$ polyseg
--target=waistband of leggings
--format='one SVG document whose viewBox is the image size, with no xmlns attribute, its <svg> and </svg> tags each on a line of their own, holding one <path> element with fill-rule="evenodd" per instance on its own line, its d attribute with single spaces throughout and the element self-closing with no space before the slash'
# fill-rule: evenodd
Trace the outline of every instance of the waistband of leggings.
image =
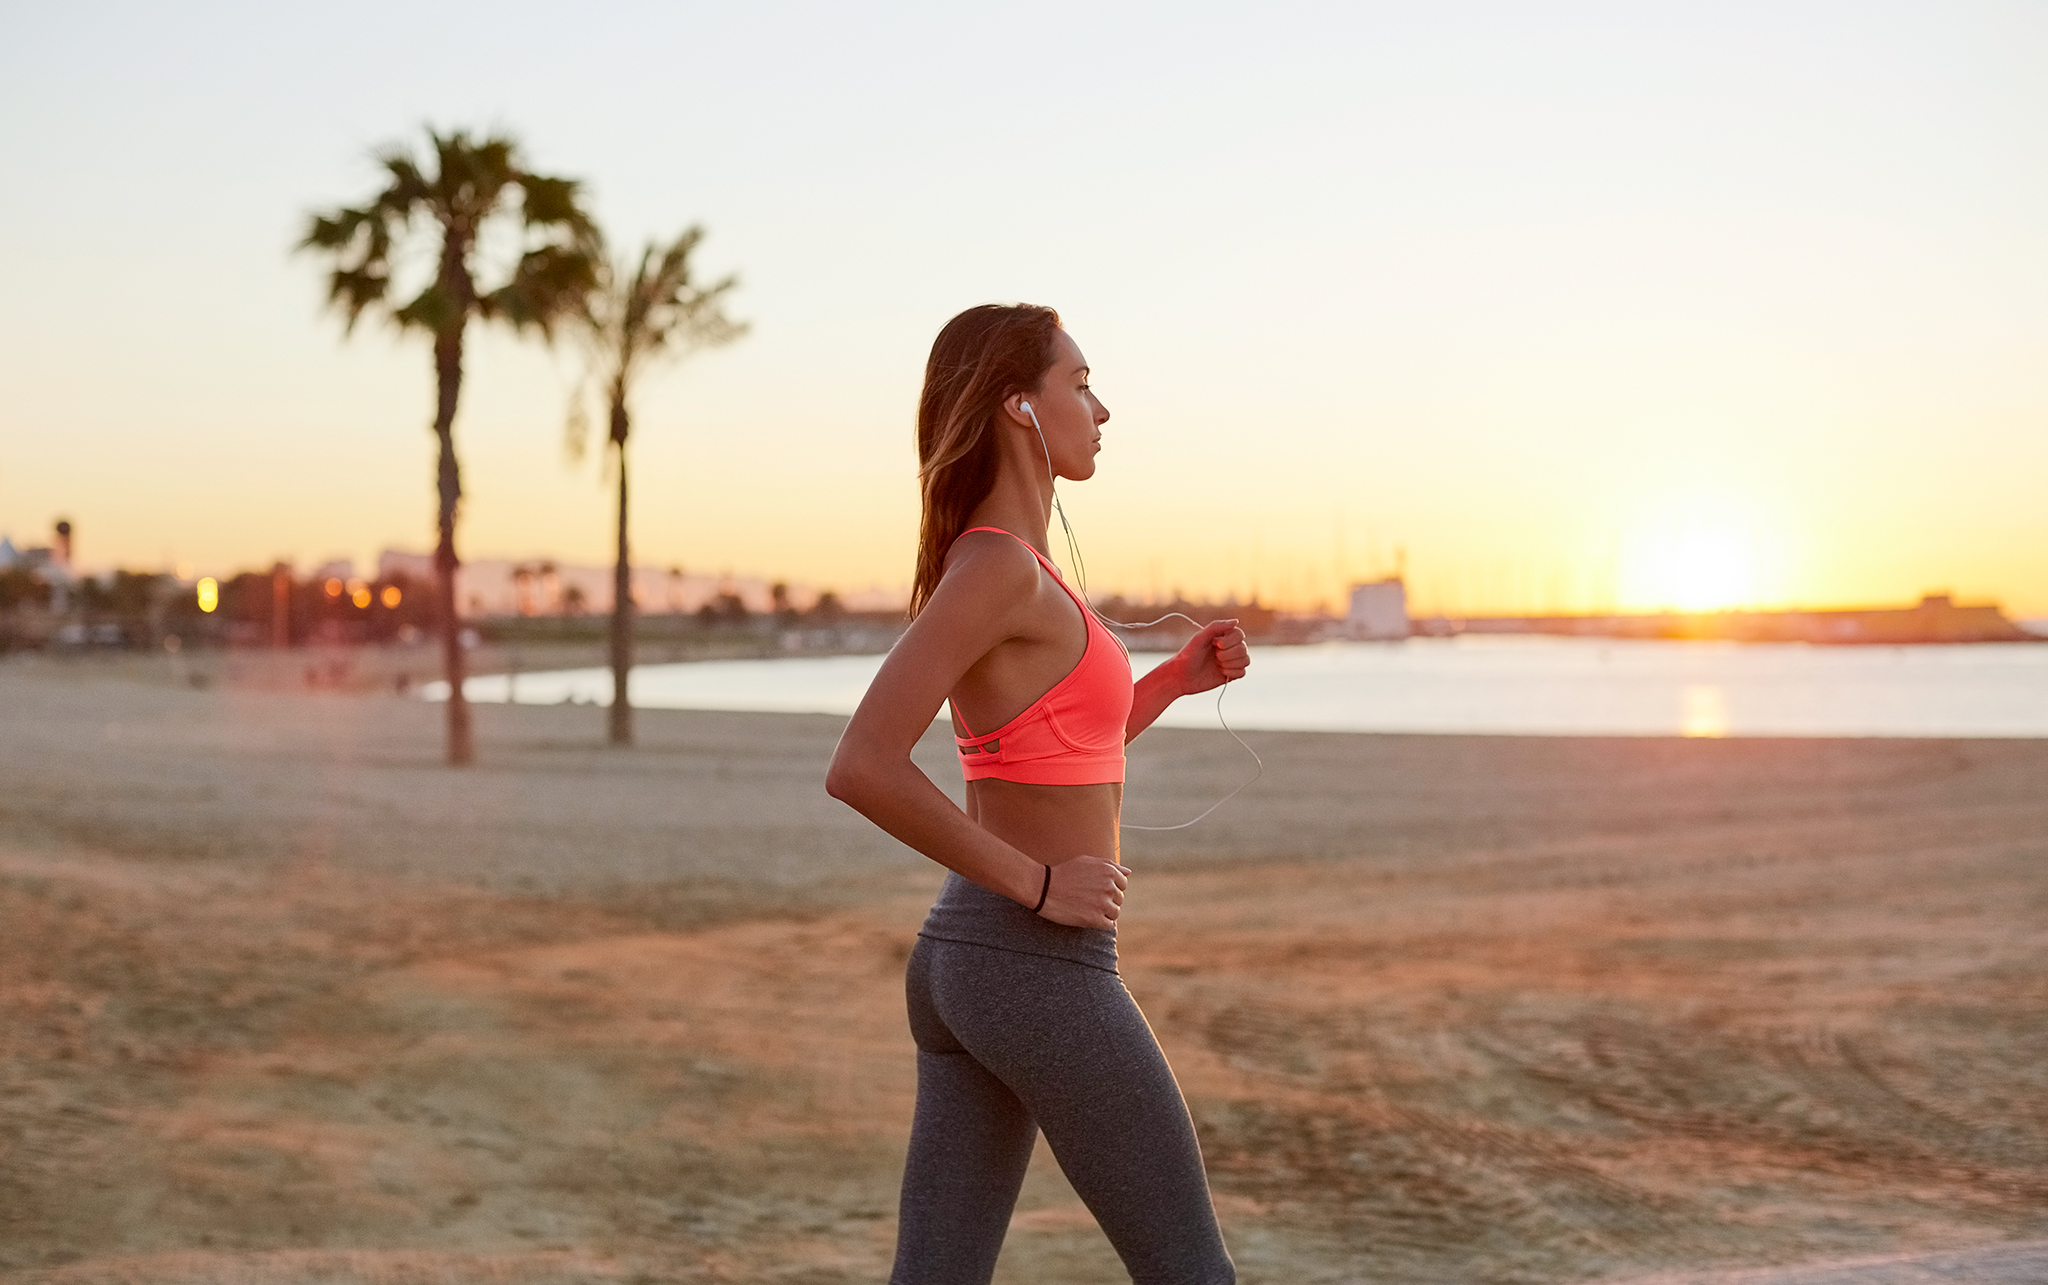
<svg viewBox="0 0 2048 1285">
<path fill-rule="evenodd" d="M 1109 929 L 1085 929 L 1052 923 L 1013 901 L 954 874 L 949 875 L 920 932 L 920 936 L 1067 961 L 1112 972 L 1117 972 L 1116 933 Z"/>
<path fill-rule="evenodd" d="M 1052 960 L 1120 976 L 1119 970 L 1113 963 L 1107 964 L 1063 954 L 1054 954 L 1012 946 L 996 945 L 983 941 L 939 936 L 928 930 L 920 930 L 918 936 L 923 940 L 950 945 L 964 945 L 1011 954 Z"/>
</svg>

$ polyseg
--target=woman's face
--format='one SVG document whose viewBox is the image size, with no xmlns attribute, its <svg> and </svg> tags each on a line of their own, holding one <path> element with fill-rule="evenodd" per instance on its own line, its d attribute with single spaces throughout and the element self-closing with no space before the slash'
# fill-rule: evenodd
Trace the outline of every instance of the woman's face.
<svg viewBox="0 0 2048 1285">
<path fill-rule="evenodd" d="M 1063 330 L 1056 333 L 1054 344 L 1055 356 L 1036 393 L 1029 398 L 1044 438 L 1044 446 L 1054 475 L 1078 481 L 1092 477 L 1101 439 L 1100 427 L 1110 414 L 1089 386 L 1089 366 L 1073 339 Z"/>
</svg>

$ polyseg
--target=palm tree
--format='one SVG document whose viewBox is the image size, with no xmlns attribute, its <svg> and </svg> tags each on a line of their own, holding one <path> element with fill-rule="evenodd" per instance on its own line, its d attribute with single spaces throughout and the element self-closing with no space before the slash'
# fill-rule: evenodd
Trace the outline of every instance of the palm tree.
<svg viewBox="0 0 2048 1285">
<path fill-rule="evenodd" d="M 650 241 L 633 268 L 600 255 L 594 265 L 598 281 L 581 318 L 592 347 L 592 373 L 608 403 L 609 442 L 617 472 L 617 535 L 613 609 L 608 636 L 615 688 L 609 716 L 609 741 L 614 744 L 632 744 L 632 711 L 626 689 L 633 656 L 633 602 L 630 579 L 627 445 L 631 424 L 628 401 L 638 375 L 658 360 L 678 360 L 699 349 L 733 342 L 747 331 L 747 324 L 729 319 L 722 310 L 723 299 L 738 283 L 734 275 L 707 286 L 692 281 L 689 257 L 705 233 L 695 225 L 666 245 Z M 580 454 L 587 424 L 580 392 L 568 422 L 571 455 Z"/>
<path fill-rule="evenodd" d="M 433 428 L 438 444 L 438 540 L 434 562 L 445 674 L 450 690 L 447 705 L 447 760 L 454 766 L 475 760 L 470 711 L 463 693 L 464 666 L 455 588 L 455 525 L 462 482 L 451 433 L 461 385 L 464 333 L 471 319 L 504 321 L 521 330 L 533 325 L 551 340 L 556 321 L 578 310 L 593 281 L 594 225 L 578 204 L 578 182 L 528 172 L 514 140 L 499 134 L 475 142 L 461 129 L 445 135 L 428 128 L 432 155 L 424 168 L 406 146 L 391 146 L 378 155 L 389 183 L 365 205 L 312 215 L 300 248 L 332 257 L 328 303 L 344 316 L 346 333 L 369 309 L 384 313 L 402 330 L 420 330 L 430 336 L 439 390 Z M 414 249 L 423 251 L 437 238 L 436 269 L 404 303 L 393 302 L 393 281 Z M 488 288 L 478 280 L 486 241 L 517 246 L 517 259 L 498 265 L 498 280 Z"/>
</svg>

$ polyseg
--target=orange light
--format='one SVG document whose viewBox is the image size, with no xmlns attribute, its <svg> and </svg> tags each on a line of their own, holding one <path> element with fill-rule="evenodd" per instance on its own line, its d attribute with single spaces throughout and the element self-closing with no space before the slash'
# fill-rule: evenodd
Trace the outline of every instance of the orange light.
<svg viewBox="0 0 2048 1285">
<path fill-rule="evenodd" d="M 211 613 L 217 610 L 219 603 L 219 585 L 214 577 L 206 577 L 199 580 L 196 587 L 196 604 L 203 613 Z"/>
<path fill-rule="evenodd" d="M 331 598 L 339 597 L 342 593 L 344 587 L 342 581 L 337 578 L 329 578 L 325 583 L 324 588 L 326 595 Z"/>
<path fill-rule="evenodd" d="M 400 604 L 402 597 L 401 590 L 394 585 L 384 587 L 381 594 L 381 602 L 385 608 L 395 608 Z"/>
<path fill-rule="evenodd" d="M 365 609 L 370 606 L 372 599 L 372 594 L 366 586 L 355 590 L 351 595 L 351 600 L 357 609 Z"/>
</svg>

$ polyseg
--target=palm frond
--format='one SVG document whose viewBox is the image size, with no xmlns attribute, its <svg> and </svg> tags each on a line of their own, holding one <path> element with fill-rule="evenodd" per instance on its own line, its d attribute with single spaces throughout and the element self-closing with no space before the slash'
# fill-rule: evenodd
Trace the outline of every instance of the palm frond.
<svg viewBox="0 0 2048 1285">
<path fill-rule="evenodd" d="M 511 281 L 478 302 L 486 315 L 507 320 L 517 329 L 535 327 L 552 340 L 556 322 L 583 314 L 597 278 L 591 257 L 576 245 L 545 245 L 524 253 Z"/>
<path fill-rule="evenodd" d="M 679 356 L 698 349 L 731 343 L 745 333 L 747 326 L 726 316 L 722 301 L 738 286 L 738 278 L 732 275 L 706 287 L 692 281 L 690 257 L 705 235 L 701 226 L 691 226 L 666 247 L 651 246 L 644 262 L 640 288 L 644 293 L 643 320 L 638 337 L 643 350 L 650 355 L 667 352 Z"/>
<path fill-rule="evenodd" d="M 341 208 L 328 215 L 315 214 L 309 217 L 306 234 L 296 248 L 336 251 L 346 249 L 356 240 L 362 226 L 374 217 L 371 210 L 351 208 Z"/>
<path fill-rule="evenodd" d="M 380 264 L 378 266 L 352 269 L 338 267 L 331 272 L 329 280 L 329 304 L 344 315 L 344 334 L 351 333 L 356 322 L 364 311 L 384 301 L 390 283 Z"/>
<path fill-rule="evenodd" d="M 379 153 L 379 159 L 390 177 L 390 183 L 377 199 L 377 207 L 391 213 L 402 213 L 409 217 L 414 210 L 432 200 L 434 187 L 420 171 L 409 150 L 394 146 Z"/>
<path fill-rule="evenodd" d="M 669 243 L 649 242 L 635 259 L 593 258 L 583 307 L 576 315 L 589 342 L 592 363 L 578 392 L 569 428 L 577 459 L 588 424 L 584 411 L 585 387 L 602 386 L 614 408 L 624 408 L 639 373 L 658 356 L 676 360 L 698 349 L 730 343 L 746 333 L 746 323 L 733 320 L 724 313 L 724 300 L 739 284 L 733 275 L 706 287 L 692 282 L 690 256 L 705 236 L 702 227 L 691 226 Z M 627 417 L 615 416 L 611 442 L 620 446 Z"/>
<path fill-rule="evenodd" d="M 520 180 L 523 196 L 522 220 L 529 229 L 558 229 L 580 238 L 590 238 L 596 235 L 595 225 L 580 204 L 581 184 L 578 180 L 555 177 L 523 174 Z"/>
<path fill-rule="evenodd" d="M 391 229 L 374 204 L 367 208 L 343 208 L 309 217 L 305 236 L 295 249 L 325 252 L 335 263 L 329 274 L 327 303 L 344 317 L 344 334 L 350 333 L 363 312 L 384 300 L 389 284 Z"/>
<path fill-rule="evenodd" d="M 507 320 L 517 328 L 536 327 L 550 337 L 559 320 L 579 313 L 594 287 L 602 250 L 596 227 L 579 206 L 580 185 L 573 180 L 526 173 L 515 141 L 501 134 L 478 138 L 465 130 L 438 131 L 429 126 L 424 159 L 411 146 L 391 145 L 376 153 L 385 184 L 366 204 L 312 214 L 298 248 L 330 257 L 329 304 L 344 316 L 347 331 L 367 309 L 384 308 L 398 326 L 442 332 L 471 316 Z M 436 280 L 400 306 L 391 299 L 394 275 L 413 255 L 398 256 L 400 247 L 421 245 L 429 233 L 439 234 Z M 503 219 L 523 232 L 518 259 L 493 273 L 488 226 Z M 495 288 L 479 289 L 475 274 L 480 270 L 499 281 Z"/>
<path fill-rule="evenodd" d="M 436 282 L 423 290 L 410 301 L 392 312 L 392 320 L 402 328 L 415 328 L 437 333 L 454 326 L 460 321 L 460 310 L 453 298 Z"/>
<path fill-rule="evenodd" d="M 432 198 L 448 222 L 474 230 L 486 219 L 504 209 L 508 192 L 524 178 L 516 142 L 505 136 L 493 136 L 473 143 L 467 131 L 457 130 L 444 135 L 429 131 L 439 165 Z"/>
</svg>

